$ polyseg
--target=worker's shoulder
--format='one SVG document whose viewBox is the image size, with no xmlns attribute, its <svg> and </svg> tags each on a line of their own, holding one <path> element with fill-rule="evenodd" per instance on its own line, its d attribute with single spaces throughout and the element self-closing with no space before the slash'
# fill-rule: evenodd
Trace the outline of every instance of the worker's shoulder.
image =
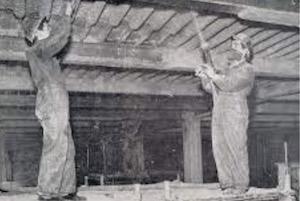
<svg viewBox="0 0 300 201">
<path fill-rule="evenodd" d="M 254 67 L 252 63 L 245 62 L 243 65 L 243 68 L 242 68 L 247 75 L 251 77 L 254 77 L 255 76 Z"/>
</svg>

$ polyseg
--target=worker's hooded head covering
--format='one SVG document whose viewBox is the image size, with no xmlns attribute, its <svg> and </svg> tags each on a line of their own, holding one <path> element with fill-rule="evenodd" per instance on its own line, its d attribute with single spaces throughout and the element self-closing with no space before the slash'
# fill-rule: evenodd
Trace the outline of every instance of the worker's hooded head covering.
<svg viewBox="0 0 300 201">
<path fill-rule="evenodd" d="M 40 17 L 39 13 L 31 13 L 25 17 L 22 23 L 23 31 L 24 29 L 25 39 L 31 43 L 33 43 L 35 39 L 35 37 L 34 32 L 42 25 L 43 19 L 41 18 Z"/>
<path fill-rule="evenodd" d="M 250 63 L 252 62 L 253 58 L 253 49 L 250 37 L 247 35 L 243 33 L 240 33 L 236 35 L 233 35 L 231 39 L 233 40 L 237 40 L 241 42 L 241 44 L 245 47 L 243 48 L 247 48 L 249 52 L 246 56 L 246 61 Z"/>
<path fill-rule="evenodd" d="M 25 39 L 31 43 L 33 43 L 35 38 L 34 33 L 42 24 L 45 19 L 49 19 L 52 6 L 52 0 L 26 0 L 26 7 L 25 11 L 26 11 L 25 17 L 22 22 L 22 26 L 24 31 L 25 37 Z"/>
</svg>

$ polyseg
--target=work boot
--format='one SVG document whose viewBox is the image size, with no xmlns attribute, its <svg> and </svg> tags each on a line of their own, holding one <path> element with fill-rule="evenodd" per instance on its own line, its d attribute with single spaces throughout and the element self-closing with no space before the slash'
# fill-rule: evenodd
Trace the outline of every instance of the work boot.
<svg viewBox="0 0 300 201">
<path fill-rule="evenodd" d="M 87 200 L 86 197 L 80 196 L 79 197 L 76 193 L 73 193 L 69 194 L 65 196 L 63 196 L 63 199 L 67 201 L 67 200 L 74 201 L 86 201 Z"/>
<path fill-rule="evenodd" d="M 53 197 L 47 198 L 40 196 L 38 196 L 38 200 L 41 201 L 63 201 L 62 198 L 58 197 Z"/>
</svg>

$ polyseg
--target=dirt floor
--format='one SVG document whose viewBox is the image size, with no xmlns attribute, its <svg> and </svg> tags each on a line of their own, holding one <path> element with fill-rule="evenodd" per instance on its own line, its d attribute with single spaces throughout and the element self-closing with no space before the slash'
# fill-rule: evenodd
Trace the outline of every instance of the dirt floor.
<svg viewBox="0 0 300 201">
<path fill-rule="evenodd" d="M 136 186 L 132 185 L 128 186 L 105 186 L 83 187 L 79 189 L 79 195 L 86 197 L 88 201 L 167 201 L 236 201 L 244 200 L 251 201 L 275 201 L 279 200 L 279 192 L 275 189 L 263 189 L 251 188 L 246 194 L 240 195 L 223 195 L 222 191 L 214 185 L 193 185 L 179 184 L 167 186 L 163 184 L 159 184 L 157 185 L 141 185 Z M 4 193 L 0 194 L 0 201 L 33 201 L 37 200 L 37 196 L 31 188 L 30 192 L 8 193 Z"/>
</svg>

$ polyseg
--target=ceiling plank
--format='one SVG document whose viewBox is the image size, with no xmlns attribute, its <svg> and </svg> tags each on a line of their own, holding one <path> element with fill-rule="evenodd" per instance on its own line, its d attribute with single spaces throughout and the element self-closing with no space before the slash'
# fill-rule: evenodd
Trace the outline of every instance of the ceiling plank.
<svg viewBox="0 0 300 201">
<path fill-rule="evenodd" d="M 243 33 L 247 35 L 252 39 L 255 35 L 263 31 L 265 29 L 261 27 L 249 27 L 247 28 L 242 30 L 241 33 Z M 228 38 L 223 42 L 217 46 L 216 51 L 221 52 L 225 51 L 229 47 L 231 46 L 231 42 L 230 37 Z M 237 33 L 239 33 L 238 31 Z"/>
<path fill-rule="evenodd" d="M 84 40 L 90 31 L 92 27 L 96 24 L 105 6 L 105 1 L 95 1 L 93 2 L 81 2 L 72 27 L 73 31 L 72 38 L 75 41 L 79 42 Z"/>
<path fill-rule="evenodd" d="M 248 27 L 246 26 L 248 25 L 242 24 L 238 21 L 231 26 L 226 28 L 227 29 L 222 30 L 222 32 L 214 37 L 214 39 L 210 41 L 210 45 L 213 51 L 215 49 L 225 41 L 227 40 L 233 35 L 240 32 Z M 217 49 L 216 51 L 218 51 Z"/>
<path fill-rule="evenodd" d="M 171 35 L 173 36 L 166 39 L 162 45 L 164 45 L 172 47 L 176 47 L 184 42 L 188 39 L 192 37 L 197 35 L 197 30 L 195 29 L 195 25 L 193 21 L 190 20 L 183 28 L 178 31 L 178 33 Z M 200 15 L 196 18 L 196 22 L 198 23 L 198 26 L 201 31 L 208 26 L 217 19 L 217 16 L 213 15 Z M 192 16 L 192 15 L 191 11 L 190 13 L 186 13 L 190 16 Z M 181 40 L 179 43 L 176 41 Z M 182 40 L 182 37 L 184 37 L 184 40 Z"/>
<path fill-rule="evenodd" d="M 264 29 L 266 30 L 262 31 L 257 34 L 253 36 L 252 35 L 251 41 L 253 45 L 254 46 L 263 42 L 278 35 L 280 32 L 280 30 L 276 29 Z"/>
<path fill-rule="evenodd" d="M 204 28 L 203 34 L 205 39 L 209 42 L 209 41 L 213 41 L 214 39 L 217 35 L 222 33 L 222 31 L 231 26 L 237 20 L 234 18 L 229 18 L 220 17 L 222 18 L 218 18 L 218 20 L 213 23 L 205 29 Z"/>
<path fill-rule="evenodd" d="M 109 41 L 116 41 L 120 42 L 122 41 L 126 41 L 126 40 L 132 32 L 140 28 L 144 23 L 151 15 L 153 13 L 154 9 L 149 7 L 142 8 L 138 8 L 132 7 L 122 21 L 120 25 L 114 28 L 109 35 L 107 39 Z"/>
<path fill-rule="evenodd" d="M 292 52 L 288 54 L 283 57 L 285 59 L 299 59 L 300 52 L 299 51 L 299 50 Z"/>
<path fill-rule="evenodd" d="M 127 13 L 130 7 L 130 5 L 126 4 L 119 5 L 107 4 L 106 5 L 97 23 L 92 28 L 89 34 L 85 40 L 83 41 L 86 42 L 92 42 L 97 43 L 105 41 L 105 40 L 112 29 L 114 27 L 118 26 L 123 18 Z"/>
<path fill-rule="evenodd" d="M 293 44 L 298 43 L 299 43 L 300 38 L 299 37 L 299 32 L 296 32 L 295 34 L 280 42 L 275 44 L 270 47 L 269 47 L 264 51 L 258 53 L 257 55 L 261 57 L 265 57 L 276 53 L 281 51 L 283 49 Z"/>
<path fill-rule="evenodd" d="M 259 43 L 255 46 L 254 47 L 254 53 L 256 54 L 264 51 L 270 47 L 280 42 L 281 42 L 295 34 L 295 32 L 283 32 L 279 34 L 260 43 Z"/>
<path fill-rule="evenodd" d="M 154 31 L 156 31 L 160 29 L 176 14 L 174 10 L 155 10 L 152 14 L 143 25 L 139 30 L 132 32 L 127 41 L 136 45 L 140 45 L 146 41 L 151 35 Z"/>
<path fill-rule="evenodd" d="M 196 31 L 194 27 L 194 25 L 191 20 L 190 23 L 185 27 L 178 33 L 173 37 L 166 41 L 166 46 L 171 47 L 173 48 L 178 47 L 182 45 L 186 42 L 192 38 L 197 35 Z"/>
<path fill-rule="evenodd" d="M 167 22 L 166 25 L 156 32 L 154 32 L 148 40 L 150 44 L 155 44 L 158 46 L 162 45 L 163 43 L 166 39 L 175 35 L 185 26 L 190 22 L 192 17 L 190 13 L 179 13 L 179 12 Z"/>
<path fill-rule="evenodd" d="M 274 53 L 276 54 L 271 54 L 270 57 L 283 57 L 295 52 L 299 52 L 300 48 L 298 47 L 300 46 L 299 43 L 300 41 L 299 41 L 295 43 L 285 47 L 286 48 L 282 48 L 279 52 Z"/>
</svg>

